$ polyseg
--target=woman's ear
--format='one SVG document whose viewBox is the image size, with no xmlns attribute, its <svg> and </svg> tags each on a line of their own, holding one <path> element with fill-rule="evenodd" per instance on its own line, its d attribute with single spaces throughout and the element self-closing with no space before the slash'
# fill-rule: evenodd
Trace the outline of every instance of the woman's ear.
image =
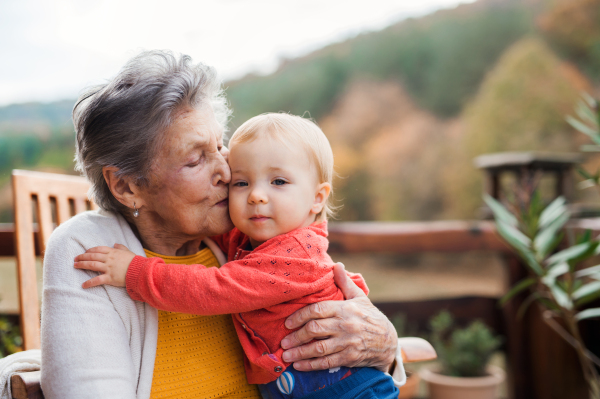
<svg viewBox="0 0 600 399">
<path fill-rule="evenodd" d="M 110 166 L 102 168 L 104 178 L 113 196 L 122 204 L 129 208 L 134 208 L 134 202 L 136 208 L 140 208 L 144 206 L 144 202 L 140 195 L 138 186 L 136 186 L 130 178 L 122 176 L 117 176 L 118 168 Z"/>
<path fill-rule="evenodd" d="M 311 208 L 311 213 L 318 214 L 322 211 L 331 192 L 331 184 L 326 182 L 324 183 L 318 184 L 314 202 Z"/>
</svg>

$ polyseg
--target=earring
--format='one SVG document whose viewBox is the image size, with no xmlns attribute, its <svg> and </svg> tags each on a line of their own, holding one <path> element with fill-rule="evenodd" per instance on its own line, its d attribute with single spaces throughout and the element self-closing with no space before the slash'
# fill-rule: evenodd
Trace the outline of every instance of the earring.
<svg viewBox="0 0 600 399">
<path fill-rule="evenodd" d="M 134 207 L 133 216 L 137 218 L 139 215 L 139 211 L 136 207 L 135 202 L 134 203 Z"/>
</svg>

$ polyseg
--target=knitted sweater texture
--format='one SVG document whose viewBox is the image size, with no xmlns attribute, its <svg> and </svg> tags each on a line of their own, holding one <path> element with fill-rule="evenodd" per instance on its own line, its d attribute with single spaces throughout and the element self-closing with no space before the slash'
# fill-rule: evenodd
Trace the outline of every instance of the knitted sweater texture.
<svg viewBox="0 0 600 399">
<path fill-rule="evenodd" d="M 147 399 L 150 395 L 157 343 L 158 320 L 157 310 L 146 304 L 131 300 L 125 289 L 106 285 L 83 290 L 81 284 L 99 273 L 73 268 L 74 257 L 95 246 L 113 246 L 116 242 L 125 245 L 133 252 L 144 257 L 143 247 L 121 215 L 103 211 L 89 211 L 75 216 L 55 229 L 49 240 L 45 253 L 44 264 L 41 339 L 42 350 L 41 385 L 46 399 L 63 398 L 108 398 Z M 214 242 L 205 240 L 217 258 L 224 261 L 224 256 Z"/>
<path fill-rule="evenodd" d="M 206 315 L 232 313 L 237 333 L 244 350 L 246 371 L 249 383 L 263 384 L 277 379 L 290 363 L 284 362 L 281 357 L 283 352 L 280 341 L 292 331 L 283 325 L 288 316 L 306 305 L 327 300 L 344 300 L 343 295 L 333 280 L 333 262 L 328 254 L 327 226 L 325 222 L 300 229 L 270 239 L 252 251 L 247 251 L 248 237 L 236 229 L 222 236 L 213 238 L 228 256 L 229 262 L 219 268 L 206 268 L 201 265 L 166 265 L 161 258 L 147 258 L 136 256 L 130 265 L 126 279 L 127 290 L 131 297 L 163 310 Z M 354 282 L 368 294 L 366 285 L 361 275 L 349 273 Z"/>
</svg>

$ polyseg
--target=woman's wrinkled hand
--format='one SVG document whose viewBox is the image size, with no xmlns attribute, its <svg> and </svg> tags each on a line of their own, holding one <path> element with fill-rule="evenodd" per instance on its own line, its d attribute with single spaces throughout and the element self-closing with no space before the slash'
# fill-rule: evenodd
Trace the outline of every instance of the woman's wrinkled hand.
<svg viewBox="0 0 600 399">
<path fill-rule="evenodd" d="M 395 358 L 398 339 L 395 329 L 389 320 L 371 302 L 360 288 L 348 277 L 342 264 L 338 263 L 334 267 L 334 277 L 336 283 L 345 296 L 346 301 L 327 301 L 315 303 L 298 310 L 286 320 L 285 326 L 290 329 L 301 328 L 285 337 L 281 343 L 282 349 L 287 349 L 283 354 L 283 361 L 294 362 L 294 368 L 301 371 L 320 370 L 343 366 L 350 367 L 373 367 L 387 372 Z"/>
</svg>

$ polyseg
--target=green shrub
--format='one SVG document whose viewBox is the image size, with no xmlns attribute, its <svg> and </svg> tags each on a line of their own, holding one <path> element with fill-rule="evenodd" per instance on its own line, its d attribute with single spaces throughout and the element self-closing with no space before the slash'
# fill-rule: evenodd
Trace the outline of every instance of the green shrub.
<svg viewBox="0 0 600 399">
<path fill-rule="evenodd" d="M 501 339 L 493 335 L 487 326 L 480 321 L 475 321 L 463 329 L 453 328 L 454 321 L 450 313 L 446 311 L 442 311 L 430 320 L 430 327 L 432 331 L 431 341 L 436 350 L 442 366 L 441 373 L 448 376 L 465 377 L 477 377 L 486 375 L 485 369 L 491 356 L 498 348 L 501 343 Z"/>
<path fill-rule="evenodd" d="M 0 317 L 0 359 L 11 354 L 22 350 L 22 338 L 20 334 L 20 330 L 18 326 L 14 325 L 10 319 L 6 317 Z"/>
</svg>

